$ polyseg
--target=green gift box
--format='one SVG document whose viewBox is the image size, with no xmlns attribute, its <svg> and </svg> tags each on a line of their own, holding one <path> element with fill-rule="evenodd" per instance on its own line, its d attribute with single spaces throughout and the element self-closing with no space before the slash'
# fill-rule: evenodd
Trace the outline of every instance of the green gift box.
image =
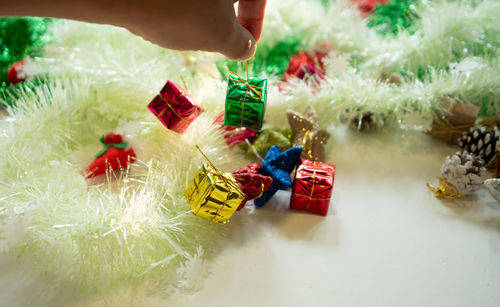
<svg viewBox="0 0 500 307">
<path fill-rule="evenodd" d="M 267 79 L 254 78 L 252 77 L 247 79 L 231 73 L 228 77 L 228 87 L 226 96 L 224 126 L 243 127 L 254 129 L 262 129 L 263 121 L 267 96 Z"/>
</svg>

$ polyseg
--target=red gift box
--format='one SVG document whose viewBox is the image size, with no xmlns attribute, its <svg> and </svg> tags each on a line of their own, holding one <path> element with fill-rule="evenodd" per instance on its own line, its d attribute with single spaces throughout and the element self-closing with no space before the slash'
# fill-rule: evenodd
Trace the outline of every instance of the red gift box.
<svg viewBox="0 0 500 307">
<path fill-rule="evenodd" d="M 322 215 L 326 216 L 328 211 L 334 182 L 335 169 L 335 165 L 303 159 L 302 164 L 298 167 L 293 187 L 290 205 L 290 209 L 299 210 L 305 210 Z"/>
<path fill-rule="evenodd" d="M 177 85 L 170 81 L 167 82 L 160 92 L 151 102 L 148 106 L 148 109 L 169 129 L 182 134 L 188 127 L 204 110 L 203 108 L 193 103 L 190 97 L 185 94 Z"/>
</svg>

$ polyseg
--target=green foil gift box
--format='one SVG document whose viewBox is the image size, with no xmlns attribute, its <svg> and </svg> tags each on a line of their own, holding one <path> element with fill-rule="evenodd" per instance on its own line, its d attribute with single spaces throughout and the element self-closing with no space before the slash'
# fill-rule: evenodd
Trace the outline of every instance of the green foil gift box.
<svg viewBox="0 0 500 307">
<path fill-rule="evenodd" d="M 235 179 L 231 174 L 219 171 L 209 164 L 203 164 L 189 184 L 184 194 L 188 202 L 193 213 L 208 220 L 219 224 L 223 224 L 227 223 L 242 202 L 245 196 Z"/>
<path fill-rule="evenodd" d="M 263 121 L 267 96 L 267 79 L 253 78 L 243 78 L 231 72 L 228 77 L 228 86 L 226 98 L 224 126 L 243 127 L 254 129 L 262 129 Z"/>
</svg>

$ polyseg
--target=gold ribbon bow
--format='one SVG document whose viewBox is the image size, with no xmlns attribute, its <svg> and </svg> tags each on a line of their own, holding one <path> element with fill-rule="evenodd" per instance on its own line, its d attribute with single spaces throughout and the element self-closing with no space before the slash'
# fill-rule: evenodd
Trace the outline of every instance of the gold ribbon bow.
<svg viewBox="0 0 500 307">
<path fill-rule="evenodd" d="M 464 197 L 459 193 L 458 188 L 446 179 L 441 177 L 436 177 L 440 180 L 440 184 L 437 188 L 432 185 L 433 184 L 427 183 L 428 188 L 434 193 L 435 197 L 439 198 L 450 199 L 464 199 Z"/>
</svg>

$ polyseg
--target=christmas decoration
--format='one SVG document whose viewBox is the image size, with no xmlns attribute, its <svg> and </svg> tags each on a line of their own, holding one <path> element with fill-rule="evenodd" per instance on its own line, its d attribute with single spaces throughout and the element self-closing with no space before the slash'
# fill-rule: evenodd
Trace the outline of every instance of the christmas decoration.
<svg viewBox="0 0 500 307">
<path fill-rule="evenodd" d="M 27 77 L 48 76 L 51 82 L 35 85 L 28 91 L 24 89 L 28 81 L 13 87 L 15 109 L 10 107 L 8 118 L 2 120 L 0 174 L 0 195 L 8 195 L 0 204 L 8 212 L 30 206 L 29 227 L 25 227 L 26 234 L 19 242 L 8 245 L 8 251 L 17 254 L 28 249 L 40 269 L 55 281 L 71 279 L 79 293 L 92 292 L 110 293 L 113 289 L 139 286 L 153 293 L 167 289 L 197 289 L 206 271 L 207 255 L 215 255 L 224 246 L 226 230 L 186 212 L 186 202 L 181 195 L 200 161 L 191 157 L 192 144 L 203 144 L 211 156 L 218 157 L 217 166 L 233 170 L 235 165 L 243 165 L 243 155 L 223 145 L 208 119 L 218 116 L 225 78 L 220 76 L 214 65 L 219 58 L 203 53 L 165 50 L 132 35 L 123 29 L 62 20 L 54 24 L 51 31 L 55 41 L 25 66 Z M 408 118 L 417 119 L 417 126 L 427 128 L 427 120 L 445 96 L 457 97 L 481 107 L 480 117 L 500 115 L 498 46 L 500 6 L 497 0 L 465 1 L 434 1 L 417 6 L 420 30 L 413 34 L 402 28 L 396 37 L 376 35 L 359 16 L 356 8 L 346 6 L 344 2 L 284 0 L 270 2 L 272 14 L 268 13 L 254 63 L 263 63 L 267 59 L 289 58 L 299 50 L 315 50 L 319 42 L 328 42 L 340 52 L 323 59 L 328 82 L 321 82 L 321 88 L 314 94 L 301 84 L 279 91 L 271 84 L 268 91 L 273 98 L 266 111 L 266 123 L 275 127 L 283 126 L 286 109 L 300 110 L 305 104 L 317 107 L 320 122 L 336 126 L 344 118 L 352 119 L 352 111 L 362 106 L 361 112 L 371 112 L 377 129 L 384 124 L 407 123 Z M 124 128 L 135 142 L 144 146 L 146 160 L 112 191 L 83 183 L 79 170 L 89 158 L 81 154 L 94 140 L 96 131 L 113 131 Z M 150 99 L 149 94 L 158 90 L 151 85 L 167 76 L 175 81 L 182 74 L 190 76 L 190 86 L 202 99 L 207 115 L 195 120 L 184 135 L 158 134 L 156 119 L 138 102 Z M 379 82 L 372 74 L 381 70 L 400 73 L 408 80 L 400 87 Z M 262 68 L 260 64 L 251 66 L 254 76 L 276 80 L 275 67 Z M 333 158 L 327 151 L 326 161 Z"/>
<path fill-rule="evenodd" d="M 428 188 L 434 193 L 435 197 L 439 198 L 450 199 L 464 199 L 464 197 L 459 193 L 458 188 L 447 180 L 443 178 L 437 177 L 439 180 L 440 184 L 437 188 L 432 185 L 433 184 L 427 183 Z"/>
<path fill-rule="evenodd" d="M 282 80 L 285 81 L 289 80 L 291 78 L 297 78 L 302 79 L 306 76 L 316 76 L 321 79 L 325 78 L 324 74 L 325 68 L 323 62 L 323 58 L 327 55 L 327 51 L 319 51 L 307 52 L 302 51 L 295 55 L 291 58 L 287 69 L 283 75 Z"/>
<path fill-rule="evenodd" d="M 22 82 L 26 80 L 26 77 L 23 71 L 24 65 L 25 65 L 25 61 L 21 61 L 14 63 L 9 69 L 7 74 L 9 79 L 12 84 L 16 84 Z"/>
<path fill-rule="evenodd" d="M 326 216 L 328 211 L 331 196 L 333 188 L 335 172 L 335 165 L 307 160 L 303 160 L 297 170 L 293 187 L 290 205 L 290 209 L 299 210 L 305 210 L 322 215 Z"/>
<path fill-rule="evenodd" d="M 359 9 L 363 16 L 367 16 L 371 14 L 379 3 L 384 4 L 385 4 L 390 0 L 354 0 L 354 2 L 358 3 L 358 5 Z"/>
<path fill-rule="evenodd" d="M 241 168 L 234 172 L 233 171 L 233 175 L 237 181 L 241 189 L 245 195 L 245 198 L 237 209 L 238 211 L 242 209 L 246 203 L 249 200 L 261 197 L 264 192 L 269 189 L 273 181 L 271 177 L 265 176 L 259 174 L 260 169 L 260 165 L 256 163 L 252 163 L 246 167 Z"/>
<path fill-rule="evenodd" d="M 169 129 L 182 134 L 196 118 L 204 111 L 201 107 L 194 104 L 191 100 L 177 85 L 170 81 L 167 82 L 160 92 L 151 102 L 148 106 L 148 109 Z"/>
<path fill-rule="evenodd" d="M 468 102 L 457 99 L 455 98 L 445 97 L 441 99 L 441 105 L 445 112 L 435 112 L 431 130 L 426 133 L 447 142 L 454 144 L 458 144 L 459 139 L 463 133 L 473 126 L 480 111 L 479 107 Z"/>
<path fill-rule="evenodd" d="M 100 141 L 105 147 L 95 155 L 96 159 L 84 170 L 84 177 L 88 179 L 104 174 L 108 172 L 126 168 L 130 163 L 134 163 L 136 160 L 136 155 L 132 148 L 126 149 L 128 147 L 128 143 L 124 142 L 121 135 L 110 132 L 106 136 L 102 136 Z"/>
<path fill-rule="evenodd" d="M 500 178 L 500 148 L 497 148 L 496 159 L 497 163 L 496 178 Z"/>
<path fill-rule="evenodd" d="M 500 203 L 500 179 L 496 178 L 492 178 L 490 179 L 486 179 L 484 183 L 490 193 L 495 200 Z"/>
<path fill-rule="evenodd" d="M 214 122 L 214 124 L 219 124 L 221 129 L 224 129 L 224 138 L 229 146 L 235 146 L 244 142 L 248 139 L 252 139 L 256 134 L 258 130 L 241 127 L 229 127 L 223 125 L 224 119 L 224 112 L 219 116 L 218 116 Z"/>
<path fill-rule="evenodd" d="M 262 207 L 278 190 L 288 190 L 292 185 L 292 181 L 289 174 L 292 172 L 299 161 L 302 151 L 302 147 L 293 147 L 283 152 L 276 146 L 272 146 L 266 155 L 264 161 L 261 166 L 260 174 L 271 177 L 273 181 L 271 187 L 266 191 L 265 191 L 261 197 L 254 200 L 254 204 L 258 207 Z"/>
<path fill-rule="evenodd" d="M 268 128 L 259 132 L 257 136 L 253 142 L 252 141 L 252 146 L 261 157 L 265 156 L 272 145 L 276 146 L 282 151 L 289 149 L 292 145 L 292 140 L 293 136 L 291 128 Z M 249 155 L 253 154 L 253 150 L 246 144 L 242 144 L 241 146 Z"/>
<path fill-rule="evenodd" d="M 224 121 L 224 126 L 229 126 L 244 127 L 254 129 L 261 129 L 263 121 L 267 96 L 267 79 L 251 78 L 247 77 L 245 80 L 236 74 L 232 73 L 228 77 L 228 85 L 226 97 L 226 105 Z"/>
<path fill-rule="evenodd" d="M 393 0 L 391 1 L 379 1 L 379 3 L 371 13 L 368 18 L 368 26 L 373 27 L 378 32 L 384 34 L 396 34 L 405 30 L 408 32 L 413 33 L 417 30 L 415 24 L 418 19 L 417 6 L 421 4 L 421 0 Z M 374 6 L 368 6 L 368 10 Z M 358 0 L 359 3 L 364 0 Z M 385 5 L 380 5 L 381 2 Z M 371 2 L 377 2 L 372 0 Z"/>
<path fill-rule="evenodd" d="M 43 50 L 43 46 L 48 43 L 50 39 L 50 35 L 45 35 L 48 29 L 53 20 L 49 18 L 25 17 L 1 17 L 0 22 L 0 93 L 9 93 L 0 100 L 0 105 L 10 105 L 16 97 L 12 91 L 16 87 L 12 88 L 12 84 L 16 84 L 20 81 L 24 81 L 24 74 L 20 75 L 20 79 L 16 78 L 17 73 L 13 67 L 19 68 L 24 64 L 17 64 L 29 57 L 41 56 Z"/>
<path fill-rule="evenodd" d="M 457 152 L 455 155 L 447 157 L 441 169 L 441 177 L 449 182 L 456 187 L 461 196 L 465 196 L 469 195 L 480 187 L 482 181 L 480 177 L 485 172 L 484 161 L 478 157 L 466 152 Z"/>
<path fill-rule="evenodd" d="M 374 130 L 376 127 L 375 123 L 373 119 L 373 113 L 369 112 L 365 112 L 367 113 L 361 113 L 359 117 L 355 118 L 352 119 L 349 126 L 352 129 L 360 131 L 367 131 Z"/>
<path fill-rule="evenodd" d="M 328 132 L 319 128 L 318 119 L 316 112 L 312 106 L 308 106 L 304 114 L 301 114 L 291 110 L 287 111 L 287 116 L 294 135 L 293 146 L 302 146 L 303 150 L 302 154 L 303 158 L 310 159 L 314 161 L 319 161 L 324 160 L 324 150 L 323 145 L 326 143 L 330 136 Z"/>
<path fill-rule="evenodd" d="M 379 76 L 378 80 L 389 84 L 393 84 L 399 86 L 401 86 L 405 81 L 404 77 L 401 74 L 397 73 L 392 73 L 382 72 Z"/>
<path fill-rule="evenodd" d="M 468 132 L 464 133 L 458 142 L 460 147 L 464 150 L 474 155 L 478 158 L 483 160 L 486 166 L 493 166 L 489 163 L 493 161 L 497 150 L 500 146 L 500 133 L 497 128 L 489 129 L 483 126 L 478 127 L 470 128 Z"/>
<path fill-rule="evenodd" d="M 245 197 L 233 176 L 231 174 L 218 171 L 215 167 L 209 164 L 204 164 L 197 173 L 186 189 L 184 194 L 191 207 L 192 213 L 215 223 L 223 224 L 227 223 L 234 213 Z"/>
</svg>

